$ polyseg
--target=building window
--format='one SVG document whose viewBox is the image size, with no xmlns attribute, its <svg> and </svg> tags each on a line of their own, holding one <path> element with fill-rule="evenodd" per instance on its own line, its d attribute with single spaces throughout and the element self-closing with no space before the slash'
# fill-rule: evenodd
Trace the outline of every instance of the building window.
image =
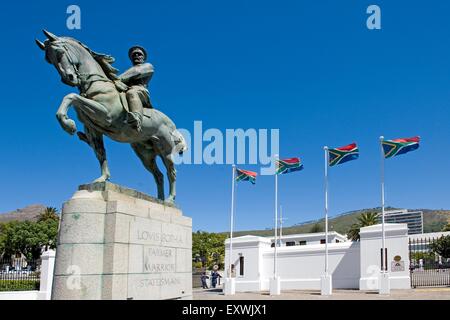
<svg viewBox="0 0 450 320">
<path fill-rule="evenodd" d="M 299 245 L 306 245 L 307 243 L 307 241 L 299 241 Z"/>
<path fill-rule="evenodd" d="M 239 272 L 240 276 L 243 276 L 244 274 L 244 257 L 242 256 L 239 257 L 240 273 Z"/>
<path fill-rule="evenodd" d="M 295 246 L 295 241 L 288 241 L 287 243 L 286 241 L 286 246 Z"/>
<path fill-rule="evenodd" d="M 320 242 L 320 244 L 325 244 L 325 239 L 321 239 Z"/>
</svg>

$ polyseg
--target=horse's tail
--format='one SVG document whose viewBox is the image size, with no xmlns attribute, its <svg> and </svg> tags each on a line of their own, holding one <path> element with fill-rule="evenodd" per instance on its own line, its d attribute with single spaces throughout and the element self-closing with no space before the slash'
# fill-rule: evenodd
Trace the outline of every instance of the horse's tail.
<svg viewBox="0 0 450 320">
<path fill-rule="evenodd" d="M 176 129 L 172 131 L 172 137 L 174 144 L 174 152 L 178 153 L 180 155 L 187 150 L 187 145 L 184 136 Z"/>
</svg>

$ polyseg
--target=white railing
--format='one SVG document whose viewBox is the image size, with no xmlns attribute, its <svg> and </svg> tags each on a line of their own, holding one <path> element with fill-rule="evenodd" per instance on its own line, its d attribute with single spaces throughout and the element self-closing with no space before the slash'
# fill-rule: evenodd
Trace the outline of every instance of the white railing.
<svg viewBox="0 0 450 320">
<path fill-rule="evenodd" d="M 4 291 L 0 292 L 0 300 L 51 300 L 51 295 L 53 276 L 55 257 L 55 251 L 50 250 L 43 253 L 41 257 L 42 262 L 41 267 L 40 282 L 40 286 L 39 290 L 25 291 Z"/>
</svg>

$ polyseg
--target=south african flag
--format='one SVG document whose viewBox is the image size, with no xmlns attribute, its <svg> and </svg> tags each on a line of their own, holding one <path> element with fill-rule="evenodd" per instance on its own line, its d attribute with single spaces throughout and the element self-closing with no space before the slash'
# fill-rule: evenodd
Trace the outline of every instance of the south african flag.
<svg viewBox="0 0 450 320">
<path fill-rule="evenodd" d="M 355 142 L 346 146 L 341 147 L 328 150 L 329 154 L 329 163 L 328 161 L 329 166 L 332 166 L 344 163 L 352 160 L 356 160 L 359 156 L 359 151 L 357 146 Z"/>
<path fill-rule="evenodd" d="M 288 158 L 290 159 L 277 160 L 276 165 L 276 174 L 284 174 L 302 170 L 303 169 L 303 165 L 300 160 L 299 158 Z"/>
<path fill-rule="evenodd" d="M 239 169 L 236 168 L 236 171 L 237 175 L 235 179 L 236 179 L 236 182 L 243 181 L 249 181 L 253 184 L 257 183 L 256 182 L 256 179 L 257 173 L 255 172 Z"/>
<path fill-rule="evenodd" d="M 420 137 L 416 136 L 411 138 L 402 138 L 391 140 L 383 140 L 382 145 L 384 153 L 384 158 L 389 158 L 415 150 L 419 148 Z"/>
</svg>

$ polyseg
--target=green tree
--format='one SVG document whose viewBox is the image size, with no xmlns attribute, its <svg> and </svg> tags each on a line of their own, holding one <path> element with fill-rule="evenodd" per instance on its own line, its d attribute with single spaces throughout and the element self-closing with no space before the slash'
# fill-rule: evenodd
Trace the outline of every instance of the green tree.
<svg viewBox="0 0 450 320">
<path fill-rule="evenodd" d="M 37 259 L 40 257 L 42 250 L 45 250 L 49 248 L 55 248 L 58 231 L 58 225 L 59 221 L 52 219 L 47 219 L 39 222 L 25 221 L 13 221 L 3 224 L 0 239 L 0 248 L 4 255 L 13 255 L 19 253 L 23 254 L 28 260 Z"/>
<path fill-rule="evenodd" d="M 366 213 L 362 213 L 358 219 L 358 220 L 360 227 L 364 227 L 374 225 L 378 223 L 378 218 L 379 214 L 375 212 L 368 212 Z"/>
<path fill-rule="evenodd" d="M 210 268 L 217 263 L 219 266 L 219 268 L 223 268 L 224 264 L 225 246 L 225 241 L 227 237 L 225 234 L 210 233 L 202 231 L 198 231 L 193 233 L 192 240 L 192 251 L 193 259 L 200 258 L 202 262 L 202 266 Z"/>
<path fill-rule="evenodd" d="M 430 242 L 430 247 L 431 251 L 447 259 L 450 258 L 450 236 L 443 236 L 431 243 Z"/>
<path fill-rule="evenodd" d="M 365 212 L 367 213 L 363 213 L 357 218 L 358 222 L 352 225 L 347 233 L 347 237 L 353 241 L 359 241 L 360 239 L 360 229 L 363 227 L 374 225 L 378 223 L 378 218 L 379 214 L 375 212 Z"/>
<path fill-rule="evenodd" d="M 359 241 L 360 239 L 359 230 L 360 232 L 360 227 L 358 223 L 356 223 L 352 225 L 347 233 L 348 240 L 349 239 L 353 241 Z"/>
<path fill-rule="evenodd" d="M 50 220 L 59 221 L 59 218 L 58 211 L 56 208 L 52 207 L 46 207 L 42 213 L 38 216 L 38 222 L 48 221 Z"/>
<path fill-rule="evenodd" d="M 446 225 L 442 230 L 444 232 L 450 231 L 450 223 Z"/>
<path fill-rule="evenodd" d="M 44 239 L 45 246 L 45 250 L 51 249 L 55 249 L 56 247 L 58 231 L 59 223 L 59 219 L 60 219 L 58 210 L 54 207 L 46 207 L 43 212 L 39 216 L 37 222 L 38 222 L 40 231 L 45 234 Z"/>
<path fill-rule="evenodd" d="M 424 263 L 436 261 L 435 260 L 436 257 L 434 252 L 415 252 L 411 254 L 411 259 L 417 262 L 421 259 L 425 262 Z"/>
<path fill-rule="evenodd" d="M 0 258 L 2 257 L 5 250 L 5 236 L 4 232 L 5 228 L 5 223 L 0 223 Z"/>
<path fill-rule="evenodd" d="M 311 226 L 310 233 L 314 233 L 323 232 L 324 230 L 323 225 L 319 223 L 315 223 L 312 227 Z"/>
</svg>

